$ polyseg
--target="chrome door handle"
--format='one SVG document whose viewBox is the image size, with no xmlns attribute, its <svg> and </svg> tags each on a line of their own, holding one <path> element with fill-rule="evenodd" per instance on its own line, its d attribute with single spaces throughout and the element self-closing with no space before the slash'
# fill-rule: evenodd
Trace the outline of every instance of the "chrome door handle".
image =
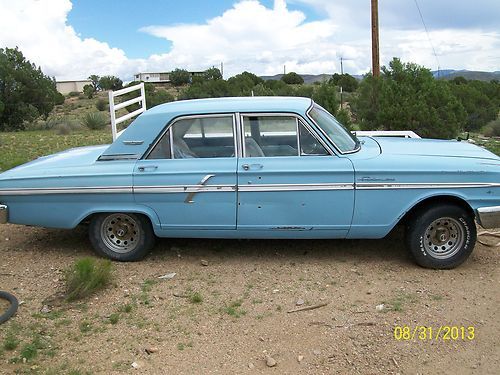
<svg viewBox="0 0 500 375">
<path fill-rule="evenodd" d="M 263 164 L 243 164 L 242 167 L 245 171 L 252 169 L 261 169 L 263 168 Z"/>
<path fill-rule="evenodd" d="M 143 172 L 147 170 L 155 170 L 159 167 L 157 166 L 139 166 L 138 169 L 138 171 Z"/>
</svg>

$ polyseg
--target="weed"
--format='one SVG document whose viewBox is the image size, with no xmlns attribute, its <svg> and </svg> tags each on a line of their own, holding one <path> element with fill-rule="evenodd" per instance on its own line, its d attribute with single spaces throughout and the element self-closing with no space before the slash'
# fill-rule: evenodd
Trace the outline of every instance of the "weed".
<svg viewBox="0 0 500 375">
<path fill-rule="evenodd" d="M 31 344 L 26 344 L 22 349 L 20 353 L 20 357 L 22 358 L 26 358 L 28 361 L 35 358 L 38 354 L 38 350 L 37 345 L 34 344 L 36 343 L 29 343 Z"/>
<path fill-rule="evenodd" d="M 133 305 L 129 303 L 126 304 L 121 306 L 119 309 L 120 312 L 129 313 L 133 310 Z"/>
<path fill-rule="evenodd" d="M 441 295 L 431 295 L 431 299 L 435 301 L 441 301 L 443 298 L 443 296 Z"/>
<path fill-rule="evenodd" d="M 197 304 L 203 302 L 203 298 L 201 294 L 199 292 L 195 292 L 191 294 L 190 293 L 189 299 L 191 303 Z"/>
<path fill-rule="evenodd" d="M 6 337 L 4 341 L 3 348 L 6 350 L 11 351 L 15 349 L 16 349 L 19 344 L 19 340 L 11 333 L 9 333 Z"/>
<path fill-rule="evenodd" d="M 89 322 L 85 320 L 81 322 L 80 321 L 79 328 L 81 333 L 87 333 L 91 331 L 92 329 L 92 324 Z"/>
<path fill-rule="evenodd" d="M 190 343 L 178 343 L 177 345 L 177 349 L 181 351 L 182 351 L 187 347 L 191 348 L 193 346 L 192 342 L 188 342 Z"/>
<path fill-rule="evenodd" d="M 109 322 L 113 325 L 117 324 L 120 318 L 120 315 L 118 313 L 114 313 L 109 316 Z"/>
<path fill-rule="evenodd" d="M 98 130 L 102 129 L 106 126 L 107 122 L 106 118 L 102 113 L 98 112 L 94 113 L 88 113 L 83 117 L 82 122 L 86 127 L 92 130 Z"/>
<path fill-rule="evenodd" d="M 391 300 L 387 302 L 388 308 L 388 309 L 384 311 L 395 311 L 399 312 L 404 310 L 404 305 L 408 303 L 412 303 L 416 301 L 416 299 L 415 295 L 406 293 L 399 293 L 396 297 Z"/>
<path fill-rule="evenodd" d="M 276 307 L 276 311 L 280 312 L 281 310 L 282 312 L 282 307 L 283 306 L 279 305 Z"/>
<path fill-rule="evenodd" d="M 148 279 L 146 279 L 143 283 L 141 287 L 141 291 L 144 293 L 147 293 L 151 291 L 153 284 L 154 286 L 157 282 L 156 280 Z"/>
<path fill-rule="evenodd" d="M 66 297 L 67 301 L 72 301 L 83 298 L 108 285 L 112 276 L 112 263 L 108 260 L 101 260 L 97 261 L 93 258 L 88 257 L 78 260 L 66 273 L 66 287 L 67 291 Z"/>
<path fill-rule="evenodd" d="M 237 300 L 225 307 L 224 311 L 229 315 L 233 317 L 238 318 L 245 315 L 246 311 L 242 309 L 241 308 L 242 302 L 241 300 Z"/>
<path fill-rule="evenodd" d="M 95 104 L 95 107 L 100 111 L 105 111 L 107 107 L 107 104 L 105 100 L 101 98 L 99 98 Z"/>
<path fill-rule="evenodd" d="M 253 299 L 252 302 L 254 304 L 262 304 L 263 302 L 263 300 L 259 299 Z"/>
</svg>

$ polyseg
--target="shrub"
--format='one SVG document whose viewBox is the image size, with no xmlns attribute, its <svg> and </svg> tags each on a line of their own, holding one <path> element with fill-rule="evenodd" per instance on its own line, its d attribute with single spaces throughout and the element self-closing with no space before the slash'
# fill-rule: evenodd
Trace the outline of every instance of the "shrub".
<svg viewBox="0 0 500 375">
<path fill-rule="evenodd" d="M 497 119 L 487 124 L 483 130 L 483 134 L 488 137 L 500 137 L 500 119 Z"/>
<path fill-rule="evenodd" d="M 57 93 L 55 96 L 55 104 L 58 105 L 62 105 L 64 103 L 65 99 L 64 95 L 60 93 Z"/>
<path fill-rule="evenodd" d="M 82 121 L 83 124 L 87 127 L 92 130 L 98 130 L 102 129 L 106 126 L 107 122 L 105 116 L 99 112 L 95 112 L 97 113 L 87 113 L 84 117 Z"/>
<path fill-rule="evenodd" d="M 77 97 L 81 94 L 80 93 L 76 91 L 71 91 L 73 92 L 70 92 L 66 95 L 69 97 Z"/>
<path fill-rule="evenodd" d="M 89 99 L 92 99 L 96 91 L 96 89 L 91 85 L 88 84 L 83 87 L 83 92 L 85 96 Z"/>
<path fill-rule="evenodd" d="M 107 103 L 104 99 L 100 98 L 101 99 L 98 99 L 95 105 L 98 110 L 101 111 L 105 111 L 107 108 Z"/>
<path fill-rule="evenodd" d="M 66 272 L 66 301 L 72 301 L 86 297 L 99 290 L 107 286 L 111 280 L 112 276 L 112 265 L 110 260 L 98 260 L 88 257 L 79 260 L 68 270 Z"/>
</svg>

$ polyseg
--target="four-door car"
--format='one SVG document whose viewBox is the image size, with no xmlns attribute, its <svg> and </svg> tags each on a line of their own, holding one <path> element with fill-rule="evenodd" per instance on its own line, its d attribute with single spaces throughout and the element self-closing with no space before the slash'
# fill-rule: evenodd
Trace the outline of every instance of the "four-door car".
<svg viewBox="0 0 500 375">
<path fill-rule="evenodd" d="M 112 259 L 124 261 L 141 259 L 152 248 L 156 237 L 346 239 L 383 238 L 400 222 L 406 229 L 406 245 L 418 264 L 433 268 L 452 268 L 464 262 L 472 252 L 476 241 L 476 222 L 486 228 L 500 227 L 500 158 L 489 151 L 466 142 L 437 140 L 372 137 L 357 137 L 346 130 L 332 115 L 308 98 L 253 97 L 179 101 L 157 106 L 140 115 L 111 145 L 76 148 L 38 159 L 0 174 L 0 222 L 70 229 L 88 222 L 90 240 L 97 253 Z"/>
</svg>

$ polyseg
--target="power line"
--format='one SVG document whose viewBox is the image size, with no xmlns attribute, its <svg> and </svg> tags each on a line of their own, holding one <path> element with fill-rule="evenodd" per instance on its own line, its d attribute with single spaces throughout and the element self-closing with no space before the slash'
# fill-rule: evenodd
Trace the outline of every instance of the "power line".
<svg viewBox="0 0 500 375">
<path fill-rule="evenodd" d="M 440 67 L 440 63 L 435 49 L 433 44 L 429 33 L 421 11 L 419 6 L 417 0 L 414 0 L 416 6 L 419 14 L 426 33 L 429 43 L 430 44 L 435 58 L 437 62 L 438 72 L 438 76 L 439 78 Z"/>
</svg>

